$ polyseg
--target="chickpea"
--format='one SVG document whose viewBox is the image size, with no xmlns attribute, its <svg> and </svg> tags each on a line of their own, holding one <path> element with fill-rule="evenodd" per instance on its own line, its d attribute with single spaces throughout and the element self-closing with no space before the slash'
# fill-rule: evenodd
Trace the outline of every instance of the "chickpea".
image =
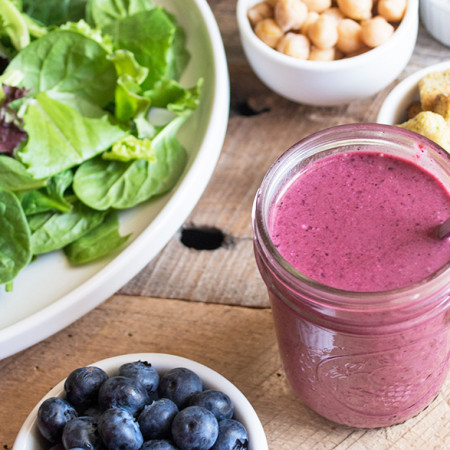
<svg viewBox="0 0 450 450">
<path fill-rule="evenodd" d="M 307 37 L 301 34 L 294 33 L 292 32 L 288 32 L 281 38 L 276 47 L 276 50 L 289 56 L 294 57 L 298 59 L 307 60 L 309 56 L 310 50 L 310 43 Z"/>
<path fill-rule="evenodd" d="M 301 28 L 300 27 L 300 32 L 306 36 L 308 35 L 309 29 L 314 22 L 318 19 L 319 15 L 317 12 L 311 11 L 309 11 L 307 16 Z"/>
<path fill-rule="evenodd" d="M 372 15 L 372 0 L 337 0 L 338 5 L 342 13 L 346 16 L 352 19 L 357 20 L 369 19 Z"/>
<path fill-rule="evenodd" d="M 355 52 L 363 47 L 364 45 L 361 39 L 361 25 L 357 22 L 351 19 L 346 18 L 337 24 L 338 38 L 336 45 L 338 49 L 345 53 L 350 53 Z"/>
<path fill-rule="evenodd" d="M 275 6 L 274 11 L 274 16 L 276 21 L 280 27 L 283 31 L 294 30 L 299 30 L 304 22 L 307 16 L 308 10 L 305 4 L 300 0 L 278 0 Z"/>
<path fill-rule="evenodd" d="M 313 46 L 312 46 L 310 51 L 309 60 L 316 61 L 333 61 L 335 58 L 335 47 L 323 49 Z"/>
<path fill-rule="evenodd" d="M 328 15 L 335 19 L 337 23 L 338 22 L 339 22 L 345 18 L 345 17 L 338 7 L 331 7 L 323 12 L 322 14 L 324 15 Z"/>
<path fill-rule="evenodd" d="M 360 55 L 367 52 L 368 51 L 372 49 L 363 43 L 363 46 L 359 49 L 353 52 L 348 53 L 345 55 L 347 59 L 348 58 L 349 58 Z"/>
<path fill-rule="evenodd" d="M 283 31 L 275 21 L 275 20 L 271 18 L 267 18 L 257 23 L 254 29 L 256 35 L 265 43 L 271 47 L 275 48 L 278 42 L 283 35 Z"/>
<path fill-rule="evenodd" d="M 333 0 L 303 0 L 303 1 L 306 5 L 309 11 L 320 13 L 324 12 L 326 10 L 331 7 L 332 1 Z"/>
<path fill-rule="evenodd" d="M 253 29 L 257 23 L 264 19 L 273 17 L 273 7 L 267 1 L 263 1 L 256 4 L 249 9 L 247 13 L 248 18 Z"/>
<path fill-rule="evenodd" d="M 394 32 L 394 27 L 387 22 L 385 18 L 380 16 L 377 16 L 373 18 L 363 22 L 361 25 L 361 38 L 364 43 L 368 46 L 373 48 L 378 46 L 384 43 L 391 37 Z"/>
<path fill-rule="evenodd" d="M 320 15 L 319 17 L 311 26 L 308 33 L 308 36 L 313 44 L 317 47 L 323 49 L 329 48 L 333 47 L 336 43 L 338 39 L 337 24 L 334 19 L 329 16 L 325 15 Z"/>
<path fill-rule="evenodd" d="M 378 5 L 378 14 L 384 17 L 387 21 L 396 22 L 401 21 L 405 13 L 407 4 L 407 0 L 379 0 Z"/>
</svg>

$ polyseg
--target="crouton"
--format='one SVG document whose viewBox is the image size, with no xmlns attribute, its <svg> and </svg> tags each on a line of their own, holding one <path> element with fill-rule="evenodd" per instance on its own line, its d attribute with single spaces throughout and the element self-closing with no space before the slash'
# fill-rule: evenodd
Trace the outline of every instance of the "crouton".
<svg viewBox="0 0 450 450">
<path fill-rule="evenodd" d="M 447 151 L 450 152 L 450 127 L 446 120 L 440 115 L 431 111 L 422 111 L 413 118 L 399 125 L 401 127 L 413 131 L 422 135 L 435 142 Z"/>
<path fill-rule="evenodd" d="M 450 121 L 450 93 L 441 93 L 436 96 L 432 106 L 432 111 L 442 116 L 448 121 Z"/>
<path fill-rule="evenodd" d="M 420 97 L 423 111 L 431 111 L 437 95 L 444 93 L 450 94 L 450 68 L 449 70 L 434 72 L 430 73 L 424 76 L 418 83 Z"/>
</svg>

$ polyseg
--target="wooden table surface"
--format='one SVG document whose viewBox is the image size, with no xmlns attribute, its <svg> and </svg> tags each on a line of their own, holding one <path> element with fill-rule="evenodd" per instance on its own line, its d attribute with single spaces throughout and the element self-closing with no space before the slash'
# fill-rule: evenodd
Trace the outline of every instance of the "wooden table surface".
<svg viewBox="0 0 450 450">
<path fill-rule="evenodd" d="M 26 350 L 0 361 L 0 448 L 10 449 L 23 422 L 32 408 L 48 390 L 75 368 L 114 355 L 139 352 L 164 352 L 191 358 L 218 371 L 231 380 L 251 401 L 265 428 L 270 449 L 450 449 L 450 377 L 437 398 L 424 412 L 403 424 L 379 430 L 357 430 L 339 426 L 319 417 L 293 396 L 282 373 L 266 291 L 253 259 L 250 215 L 253 198 L 262 178 L 272 161 L 289 146 L 310 133 L 334 125 L 356 122 L 373 122 L 386 95 L 399 80 L 421 68 L 450 58 L 450 49 L 438 44 L 421 26 L 415 51 L 408 65 L 395 82 L 373 97 L 336 107 L 313 107 L 290 102 L 269 91 L 254 75 L 245 58 L 240 44 L 235 17 L 236 0 L 209 0 L 222 34 L 228 60 L 231 85 L 230 118 L 222 153 L 212 178 L 200 201 L 178 234 L 174 236 L 162 252 L 118 292 L 90 313 L 57 334 Z M 223 244 L 215 250 L 196 250 L 182 245 L 182 229 L 205 228 L 221 229 L 225 236 Z"/>
</svg>

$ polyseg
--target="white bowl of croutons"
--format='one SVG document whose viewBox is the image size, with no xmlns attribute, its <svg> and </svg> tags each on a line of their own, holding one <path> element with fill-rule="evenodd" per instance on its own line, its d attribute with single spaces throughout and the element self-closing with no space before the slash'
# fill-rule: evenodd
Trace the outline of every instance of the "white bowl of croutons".
<svg viewBox="0 0 450 450">
<path fill-rule="evenodd" d="M 423 68 L 409 76 L 396 85 L 386 98 L 378 113 L 377 122 L 382 124 L 397 125 L 419 133 L 432 140 L 450 152 L 450 59 L 437 64 Z"/>
<path fill-rule="evenodd" d="M 418 30 L 418 0 L 379 0 L 374 6 L 371 0 L 243 0 L 237 0 L 237 19 L 242 46 L 249 63 L 255 73 L 265 85 L 278 94 L 294 102 L 323 106 L 336 105 L 371 96 L 384 88 L 398 76 L 407 64 L 414 49 Z"/>
</svg>

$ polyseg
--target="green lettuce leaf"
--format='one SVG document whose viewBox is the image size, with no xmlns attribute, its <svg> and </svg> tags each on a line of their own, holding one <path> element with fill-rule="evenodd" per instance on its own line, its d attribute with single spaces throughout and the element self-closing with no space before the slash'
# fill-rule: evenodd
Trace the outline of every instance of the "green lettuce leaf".
<svg viewBox="0 0 450 450">
<path fill-rule="evenodd" d="M 150 100 L 152 107 L 166 108 L 171 112 L 175 114 L 182 114 L 187 113 L 189 114 L 199 106 L 201 89 L 203 83 L 203 79 L 200 79 L 197 83 L 197 85 L 191 88 L 184 88 L 176 80 L 163 80 L 157 83 L 153 89 L 145 92 L 144 96 Z"/>
<path fill-rule="evenodd" d="M 118 77 L 125 75 L 129 77 L 139 85 L 145 80 L 148 74 L 149 69 L 140 65 L 136 60 L 134 56 L 131 52 L 127 50 L 119 49 L 107 57 L 114 64 L 116 71 Z"/>
<path fill-rule="evenodd" d="M 26 23 L 22 14 L 10 0 L 0 0 L 0 35 L 6 35 L 9 37 L 14 48 L 19 51 L 25 47 L 30 43 L 30 37 Z"/>
<path fill-rule="evenodd" d="M 93 40 L 102 46 L 106 50 L 108 54 L 112 52 L 112 44 L 110 36 L 101 33 L 100 29 L 91 27 L 83 18 L 77 22 L 66 22 L 58 28 L 61 30 L 65 30 L 77 32 Z"/>
<path fill-rule="evenodd" d="M 23 118 L 24 122 L 24 128 L 29 136 L 27 144 L 16 152 L 16 156 L 27 168 L 28 172 L 36 178 L 45 178 L 56 174 L 61 171 L 72 167 L 108 149 L 114 142 L 127 134 L 122 128 L 112 123 L 110 117 L 106 112 L 101 118 L 88 118 L 81 115 L 73 108 L 50 98 L 44 93 L 39 93 L 36 98 L 30 101 Z"/>
<path fill-rule="evenodd" d="M 121 139 L 120 139 L 113 144 L 111 150 L 107 151 L 102 154 L 102 159 L 123 161 L 125 162 L 139 159 L 143 159 L 153 163 L 156 159 L 155 152 L 152 146 L 152 142 L 149 138 L 139 139 L 132 135 L 128 135 Z"/>
<path fill-rule="evenodd" d="M 121 75 L 118 80 L 115 93 L 115 117 L 120 121 L 125 122 L 130 120 L 140 114 L 145 114 L 148 110 L 151 104 L 150 100 L 142 95 L 142 90 L 138 84 L 130 77 L 126 75 Z"/>
</svg>

